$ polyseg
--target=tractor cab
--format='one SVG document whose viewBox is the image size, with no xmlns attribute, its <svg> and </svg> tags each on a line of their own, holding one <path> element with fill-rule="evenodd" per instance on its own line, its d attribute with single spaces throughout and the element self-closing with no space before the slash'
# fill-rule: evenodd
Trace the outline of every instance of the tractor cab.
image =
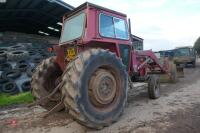
<svg viewBox="0 0 200 133">
<path fill-rule="evenodd" d="M 196 53 L 193 47 L 187 46 L 189 47 L 180 47 L 175 49 L 174 52 L 175 50 L 174 54 L 175 53 L 174 57 L 174 61 L 177 65 L 181 65 L 184 64 L 182 65 L 192 64 L 193 67 L 195 67 L 196 61 Z"/>
<path fill-rule="evenodd" d="M 126 15 L 106 8 L 102 7 L 86 2 L 68 14 L 65 14 L 63 18 L 63 24 L 61 36 L 59 44 L 60 49 L 64 49 L 64 51 L 58 50 L 59 57 L 58 61 L 62 69 L 64 69 L 67 63 L 75 57 L 79 52 L 89 48 L 99 48 L 106 49 L 112 52 L 116 53 L 117 56 L 122 58 L 123 63 L 125 64 L 128 70 L 130 64 L 129 62 L 130 58 L 131 42 L 127 20 Z M 65 64 L 62 63 L 65 62 Z"/>
<path fill-rule="evenodd" d="M 119 43 L 130 44 L 130 42 L 128 26 L 126 18 L 126 15 L 115 11 L 86 2 L 68 14 L 65 14 L 63 18 L 63 25 L 62 32 L 60 40 L 60 45 L 70 44 L 73 42 L 78 42 L 86 45 L 91 42 L 100 42 Z"/>
<path fill-rule="evenodd" d="M 195 54 L 195 50 L 191 47 L 182 47 L 180 48 L 176 48 L 175 51 L 175 56 L 179 57 L 183 56 L 182 57 L 194 56 Z"/>
</svg>

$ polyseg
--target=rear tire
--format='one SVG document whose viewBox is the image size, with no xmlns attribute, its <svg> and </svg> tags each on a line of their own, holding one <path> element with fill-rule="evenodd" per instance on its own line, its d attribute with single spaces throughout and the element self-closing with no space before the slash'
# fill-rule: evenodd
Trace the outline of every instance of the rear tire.
<svg viewBox="0 0 200 133">
<path fill-rule="evenodd" d="M 114 54 L 108 51 L 100 49 L 91 49 L 81 53 L 72 61 L 68 64 L 62 78 L 62 81 L 64 84 L 61 90 L 64 97 L 64 103 L 66 107 L 69 111 L 69 114 L 81 124 L 91 128 L 100 129 L 104 127 L 104 126 L 108 126 L 114 122 L 116 122 L 119 117 L 122 113 L 127 99 L 128 81 L 128 76 L 125 67 L 119 58 Z"/>
<path fill-rule="evenodd" d="M 31 89 L 32 95 L 36 98 L 34 99 L 38 100 L 46 96 L 52 92 L 53 90 L 57 85 L 55 82 L 57 78 L 61 76 L 62 72 L 60 68 L 56 62 L 55 61 L 55 57 L 52 57 L 42 61 L 40 65 L 38 66 L 37 67 L 32 77 L 31 84 Z M 52 109 L 60 100 L 61 99 L 60 92 L 56 92 L 58 93 L 54 94 L 53 99 L 49 99 L 45 101 L 45 102 L 41 104 L 42 107 L 48 110 Z"/>
<path fill-rule="evenodd" d="M 149 98 L 152 99 L 156 99 L 160 97 L 160 80 L 159 76 L 155 75 L 150 75 L 148 82 L 148 90 Z"/>
</svg>

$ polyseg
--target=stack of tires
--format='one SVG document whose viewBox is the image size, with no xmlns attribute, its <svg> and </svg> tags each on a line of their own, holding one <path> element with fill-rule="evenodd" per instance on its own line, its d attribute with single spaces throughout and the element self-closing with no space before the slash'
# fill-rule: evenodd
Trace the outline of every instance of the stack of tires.
<svg viewBox="0 0 200 133">
<path fill-rule="evenodd" d="M 20 44 L 15 44 L 11 46 L 5 47 L 0 47 L 0 93 L 4 93 L 13 95 L 21 92 L 25 92 L 30 90 L 30 82 L 33 71 L 34 73 L 35 68 L 37 65 L 39 63 L 44 59 L 49 57 L 53 55 L 49 53 L 48 53 L 47 49 L 49 45 L 25 43 L 18 43 Z"/>
</svg>

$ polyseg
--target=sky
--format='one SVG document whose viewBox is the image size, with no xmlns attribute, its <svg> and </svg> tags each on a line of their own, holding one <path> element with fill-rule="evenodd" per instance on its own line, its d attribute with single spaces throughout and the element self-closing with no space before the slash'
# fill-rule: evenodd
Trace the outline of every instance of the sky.
<svg viewBox="0 0 200 133">
<path fill-rule="evenodd" d="M 189 46 L 187 45 L 193 46 L 195 41 L 200 35 L 200 0 L 87 0 L 89 2 L 114 10 L 127 14 L 127 17 L 131 19 L 131 33 L 144 39 L 144 49 L 151 49 L 155 51 L 172 49 L 176 47 L 183 46 Z M 83 0 L 62 0 L 75 7 L 78 6 L 87 1 Z"/>
</svg>

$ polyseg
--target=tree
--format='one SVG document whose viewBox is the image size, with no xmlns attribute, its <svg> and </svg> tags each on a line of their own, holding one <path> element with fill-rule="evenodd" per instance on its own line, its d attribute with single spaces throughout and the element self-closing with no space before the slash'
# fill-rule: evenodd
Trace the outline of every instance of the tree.
<svg viewBox="0 0 200 133">
<path fill-rule="evenodd" d="M 195 50 L 199 53 L 197 54 L 200 55 L 200 36 L 196 41 L 194 45 Z"/>
</svg>

